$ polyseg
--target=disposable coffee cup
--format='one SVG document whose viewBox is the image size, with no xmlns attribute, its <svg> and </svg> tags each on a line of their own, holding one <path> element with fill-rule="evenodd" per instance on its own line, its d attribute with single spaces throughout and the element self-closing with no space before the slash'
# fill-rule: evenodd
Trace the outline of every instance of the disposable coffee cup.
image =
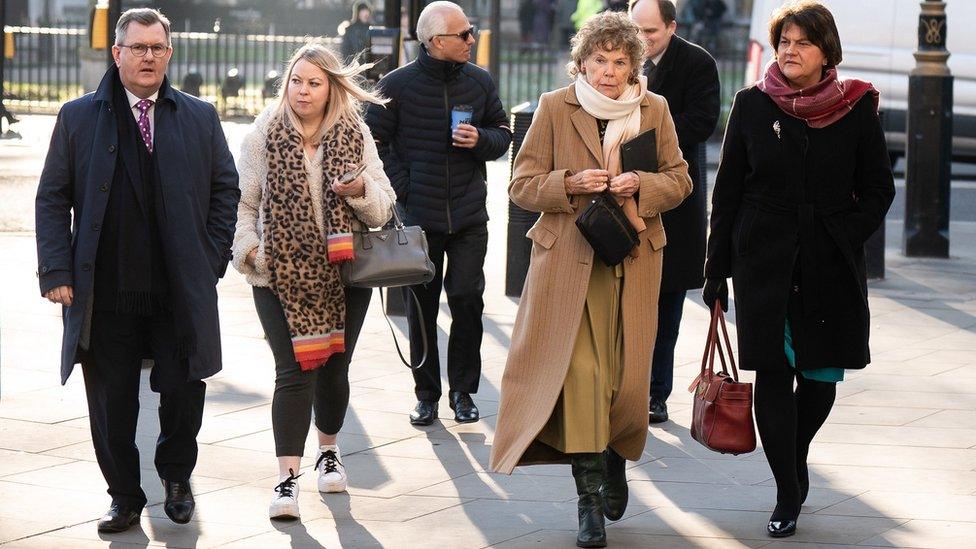
<svg viewBox="0 0 976 549">
<path fill-rule="evenodd" d="M 453 107 L 451 114 L 451 128 L 452 132 L 456 131 L 460 123 L 461 124 L 470 124 L 473 112 L 473 107 L 469 105 L 457 105 Z"/>
</svg>

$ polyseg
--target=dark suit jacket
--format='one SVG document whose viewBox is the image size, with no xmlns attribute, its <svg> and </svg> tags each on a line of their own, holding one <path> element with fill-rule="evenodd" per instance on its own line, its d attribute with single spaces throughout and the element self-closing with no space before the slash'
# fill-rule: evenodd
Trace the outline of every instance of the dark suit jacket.
<svg viewBox="0 0 976 549">
<path fill-rule="evenodd" d="M 705 205 L 707 196 L 704 143 L 715 130 L 720 111 L 720 85 L 715 61 L 704 49 L 677 36 L 673 36 L 652 80 L 648 82 L 649 90 L 666 98 L 675 126 L 681 151 L 688 164 L 693 186 L 692 194 L 678 207 L 662 214 L 669 245 L 665 248 L 661 292 L 674 292 L 702 287 L 706 231 Z"/>
<path fill-rule="evenodd" d="M 188 301 L 189 317 L 180 321 L 189 323 L 196 336 L 196 352 L 189 357 L 189 377 L 199 380 L 220 371 L 221 364 L 216 282 L 223 275 L 230 256 L 239 197 L 238 176 L 215 109 L 210 104 L 175 90 L 165 80 L 155 107 L 154 155 L 158 155 L 160 182 L 164 212 L 160 232 L 167 261 L 175 277 L 169 284 L 178 285 Z M 82 359 L 78 343 L 90 314 L 97 246 L 119 152 L 117 120 L 112 110 L 112 83 L 118 69 L 111 67 L 95 92 L 66 103 L 59 112 L 36 196 L 36 231 L 40 293 L 62 285 L 73 285 L 74 303 L 63 310 L 61 381 L 65 383 L 75 364 Z"/>
</svg>

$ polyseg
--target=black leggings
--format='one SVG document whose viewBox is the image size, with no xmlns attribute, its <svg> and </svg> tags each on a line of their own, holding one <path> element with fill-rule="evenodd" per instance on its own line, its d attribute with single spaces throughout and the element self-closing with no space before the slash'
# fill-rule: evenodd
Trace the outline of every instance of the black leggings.
<svg viewBox="0 0 976 549">
<path fill-rule="evenodd" d="M 253 293 L 256 310 L 275 360 L 276 374 L 272 405 L 272 424 L 277 456 L 302 456 L 314 406 L 316 428 L 326 434 L 336 434 L 341 430 L 349 399 L 348 367 L 369 305 L 371 289 L 346 288 L 345 352 L 331 356 L 327 363 L 311 371 L 302 371 L 294 356 L 289 330 L 282 307 L 276 295 L 267 287 L 253 287 Z"/>
<path fill-rule="evenodd" d="M 809 488 L 807 461 L 809 446 L 816 433 L 828 417 L 836 396 L 836 383 L 809 380 L 794 372 L 788 365 L 784 364 L 784 369 L 756 372 L 755 408 L 757 425 L 765 454 L 777 484 L 777 504 L 772 520 L 780 520 L 797 516 Z M 797 385 L 794 392 L 794 378 Z"/>
</svg>

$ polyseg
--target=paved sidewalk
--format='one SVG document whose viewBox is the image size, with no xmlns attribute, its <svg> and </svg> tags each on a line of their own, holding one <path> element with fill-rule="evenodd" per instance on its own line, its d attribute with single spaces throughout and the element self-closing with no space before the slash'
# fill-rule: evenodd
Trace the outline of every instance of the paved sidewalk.
<svg viewBox="0 0 976 549">
<path fill-rule="evenodd" d="M 399 362 L 375 298 L 351 368 L 352 398 L 340 443 L 351 480 L 348 494 L 319 495 L 311 473 L 302 477 L 301 522 L 278 523 L 267 520 L 267 508 L 277 476 L 270 422 L 273 367 L 245 280 L 232 270 L 219 284 L 225 369 L 209 381 L 199 460 L 193 481 L 197 500 L 196 520 L 182 527 L 169 522 L 161 509 L 162 493 L 152 463 L 158 399 L 144 378 L 138 443 L 143 455 L 143 483 L 150 500 L 139 527 L 119 535 L 97 535 L 94 523 L 110 503 L 91 448 L 82 380 L 79 371 L 61 388 L 57 373 L 61 330 L 59 309 L 38 297 L 33 235 L 27 232 L 0 233 L 0 542 L 13 547 L 101 547 L 106 546 L 231 547 L 573 547 L 576 526 L 574 485 L 567 466 L 524 467 L 510 477 L 486 472 L 497 408 L 498 392 L 517 303 L 504 295 L 507 162 L 490 165 L 490 232 L 482 386 L 476 398 L 484 420 L 461 426 L 445 418 L 427 429 L 409 426 L 406 415 L 414 404 L 411 375 Z M 629 469 L 631 499 L 626 517 L 608 528 L 611 547 L 780 547 L 797 542 L 820 546 L 976 547 L 976 297 L 976 223 L 953 224 L 951 261 L 905 260 L 898 251 L 901 224 L 889 220 L 888 279 L 871 284 L 873 365 L 839 385 L 837 405 L 810 452 L 812 489 L 796 537 L 778 543 L 765 536 L 764 529 L 776 491 L 762 452 L 736 457 L 713 454 L 691 440 L 688 429 L 690 396 L 682 390 L 696 374 L 708 316 L 696 295 L 688 300 L 677 354 L 676 390 L 670 402 L 672 421 L 651 429 L 643 458 Z M 16 211 L 0 208 L 0 223 L 19 214 L 21 227 L 29 228 L 31 202 L 19 195 Z M 0 197 L 5 193 L 10 168 L 7 145 L 0 145 Z M 308 439 L 304 471 L 310 471 L 315 441 Z M 447 305 L 442 303 L 441 328 L 449 327 Z M 240 130 L 229 127 L 233 149 L 240 140 Z M 36 169 L 35 161 L 24 161 L 26 173 Z"/>
</svg>

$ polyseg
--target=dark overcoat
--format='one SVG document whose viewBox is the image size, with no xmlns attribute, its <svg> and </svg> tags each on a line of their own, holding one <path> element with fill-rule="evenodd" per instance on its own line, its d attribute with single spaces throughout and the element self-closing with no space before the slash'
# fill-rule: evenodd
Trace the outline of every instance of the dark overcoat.
<svg viewBox="0 0 976 549">
<path fill-rule="evenodd" d="M 692 194 L 677 207 L 661 214 L 669 244 L 664 251 L 663 271 L 661 285 L 661 292 L 677 292 L 702 287 L 706 239 L 706 187 L 705 142 L 714 132 L 720 113 L 720 83 L 715 61 L 706 50 L 677 36 L 673 36 L 653 76 L 648 83 L 648 89 L 666 98 L 674 122 L 682 155 L 687 162 L 693 186 Z M 650 65 L 645 65 L 646 75 Z"/>
<path fill-rule="evenodd" d="M 883 221 L 895 193 L 884 136 L 872 97 L 865 95 L 847 115 L 825 128 L 814 129 L 781 110 L 769 97 L 754 86 L 737 93 L 728 124 L 713 195 L 705 273 L 708 278 L 732 277 L 741 367 L 748 370 L 765 370 L 785 367 L 783 340 L 787 308 L 793 294 L 791 315 L 798 370 L 832 367 L 859 369 L 869 363 L 869 317 L 863 244 Z"/>
<path fill-rule="evenodd" d="M 164 81 L 155 106 L 154 155 L 157 155 L 163 212 L 159 228 L 171 281 L 187 299 L 188 317 L 176 321 L 188 323 L 195 336 L 195 350 L 189 358 L 189 378 L 202 379 L 221 370 L 221 357 L 216 286 L 229 260 L 239 198 L 238 175 L 214 106 L 176 90 Z M 61 285 L 73 285 L 74 299 L 72 306 L 63 308 L 61 380 L 65 384 L 75 364 L 84 358 L 78 342 L 90 319 L 96 255 L 102 223 L 119 152 L 117 119 L 112 110 L 113 85 L 118 71 L 113 67 L 106 74 L 96 91 L 64 104 L 58 115 L 36 196 L 36 224 L 40 294 Z"/>
</svg>

